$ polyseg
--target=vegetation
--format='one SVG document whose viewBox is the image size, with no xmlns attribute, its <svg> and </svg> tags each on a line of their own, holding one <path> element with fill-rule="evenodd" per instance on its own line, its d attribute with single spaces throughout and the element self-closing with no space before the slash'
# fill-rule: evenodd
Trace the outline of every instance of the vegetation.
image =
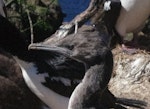
<svg viewBox="0 0 150 109">
<path fill-rule="evenodd" d="M 7 10 L 8 16 L 7 16 L 10 21 L 15 24 L 18 29 L 26 36 L 27 36 L 27 40 L 30 41 L 31 34 L 33 37 L 34 35 L 34 42 L 38 42 L 43 40 L 48 37 L 56 31 L 61 24 L 63 19 L 63 13 L 61 12 L 61 8 L 59 7 L 58 2 L 57 0 L 7 0 L 6 3 Z"/>
</svg>

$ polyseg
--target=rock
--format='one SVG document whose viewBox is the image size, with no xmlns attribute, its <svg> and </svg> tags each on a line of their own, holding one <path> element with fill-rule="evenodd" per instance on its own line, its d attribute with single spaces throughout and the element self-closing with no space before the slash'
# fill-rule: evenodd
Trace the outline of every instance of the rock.
<svg viewBox="0 0 150 109">
<path fill-rule="evenodd" d="M 118 97 L 127 98 L 132 99 L 139 100 L 143 101 L 147 103 L 147 108 L 145 109 L 149 109 L 150 105 L 150 92 L 149 94 L 150 86 L 150 54 L 147 52 L 140 50 L 135 54 L 133 55 L 128 55 L 124 53 L 120 52 L 121 53 L 115 52 L 118 51 L 118 47 L 113 50 L 114 58 L 114 69 L 113 76 L 110 81 L 109 86 L 110 89 L 113 94 Z M 131 109 L 133 108 L 129 108 L 127 109 Z"/>
</svg>

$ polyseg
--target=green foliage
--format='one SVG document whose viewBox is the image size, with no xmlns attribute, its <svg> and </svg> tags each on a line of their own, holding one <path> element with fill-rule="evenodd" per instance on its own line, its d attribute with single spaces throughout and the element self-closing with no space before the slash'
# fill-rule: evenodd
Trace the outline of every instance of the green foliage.
<svg viewBox="0 0 150 109">
<path fill-rule="evenodd" d="M 56 31 L 61 24 L 63 19 L 63 15 L 59 6 L 57 0 L 50 0 L 50 2 L 48 3 L 44 3 L 43 1 L 37 0 L 29 1 L 31 0 L 14 0 L 10 2 L 10 0 L 6 1 L 10 4 L 7 4 L 8 16 L 9 20 L 16 25 L 25 36 L 27 36 L 27 40 L 31 41 L 30 40 L 31 32 L 30 30 L 33 27 L 34 42 L 42 41 L 44 39 L 48 37 Z M 30 20 L 29 21 L 29 16 L 32 19 Z M 31 26 L 31 21 L 32 23 L 32 27 Z"/>
</svg>

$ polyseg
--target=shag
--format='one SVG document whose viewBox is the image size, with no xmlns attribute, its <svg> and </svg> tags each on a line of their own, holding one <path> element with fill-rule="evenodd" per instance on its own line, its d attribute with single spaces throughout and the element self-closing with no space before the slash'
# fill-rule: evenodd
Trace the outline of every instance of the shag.
<svg viewBox="0 0 150 109">
<path fill-rule="evenodd" d="M 97 109 L 101 108 L 105 108 L 116 107 L 117 99 L 108 91 L 107 85 L 110 79 L 112 73 L 113 63 L 112 53 L 107 46 L 107 40 L 104 39 L 110 35 L 105 34 L 105 31 L 95 31 L 92 26 L 91 29 L 87 27 L 79 29 L 78 33 L 74 36 L 74 34 L 69 35 L 61 39 L 55 36 L 55 34 L 48 39 L 41 43 L 29 45 L 26 40 L 21 34 L 7 19 L 0 15 L 0 54 L 2 64 L 0 64 L 0 94 L 6 96 L 0 96 L 0 107 L 3 109 L 20 109 L 20 107 L 26 109 L 44 109 L 48 107 L 52 109 L 64 109 L 71 108 L 78 109 L 75 107 L 79 104 L 80 109 L 94 107 Z M 75 96 L 78 92 L 79 96 Z M 71 97 L 69 102 L 70 95 Z"/>
</svg>

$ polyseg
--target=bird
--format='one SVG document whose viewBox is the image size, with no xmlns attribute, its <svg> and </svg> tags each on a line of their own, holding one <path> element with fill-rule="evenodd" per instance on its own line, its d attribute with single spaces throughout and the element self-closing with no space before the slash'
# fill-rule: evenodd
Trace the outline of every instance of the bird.
<svg viewBox="0 0 150 109">
<path fill-rule="evenodd" d="M 113 29 L 114 32 L 117 36 L 120 41 L 121 45 L 122 43 L 122 48 L 124 48 L 124 50 L 129 50 L 130 53 L 130 49 L 126 49 L 127 47 L 131 45 L 132 48 L 135 46 L 136 46 L 137 37 L 138 37 L 137 33 L 143 28 L 146 21 L 150 15 L 150 1 L 148 0 L 143 0 L 142 2 L 139 0 L 109 0 L 104 3 L 108 4 L 103 6 L 105 10 L 105 6 L 111 7 L 107 10 L 106 9 L 106 14 L 104 18 L 108 29 Z M 129 34 L 131 36 L 133 36 L 132 40 L 129 40 L 128 38 Z M 132 50 L 131 48 L 131 52 L 134 50 L 133 48 Z"/>
<path fill-rule="evenodd" d="M 1 33 L 0 42 L 0 63 L 0 94 L 6 96 L 0 96 L 0 108 L 5 109 L 20 109 L 20 107 L 24 108 L 33 109 L 33 108 L 40 109 L 67 109 L 69 104 L 72 106 L 70 103 L 70 96 L 73 103 L 78 104 L 79 100 L 76 101 L 72 94 L 77 90 L 78 85 L 83 84 L 95 85 L 90 88 L 93 88 L 93 92 L 90 92 L 90 98 L 92 97 L 93 100 L 85 100 L 86 107 L 89 108 L 87 102 L 90 102 L 90 106 L 98 108 L 101 107 L 114 107 L 116 102 L 117 102 L 115 96 L 108 90 L 107 85 L 110 79 L 112 71 L 113 61 L 111 51 L 107 48 L 106 44 L 106 40 L 99 38 L 102 35 L 107 36 L 104 34 L 100 34 L 92 29 L 85 28 L 85 31 L 82 27 L 80 32 L 76 36 L 72 35 L 68 35 L 67 37 L 60 40 L 58 37 L 52 36 L 43 42 L 29 45 L 28 41 L 21 35 L 20 31 L 5 18 L 2 16 L 0 16 L 0 35 Z M 91 77 L 90 81 L 85 81 L 87 77 Z M 100 76 L 100 80 L 98 80 L 98 85 L 94 84 Z M 97 78 L 92 82 L 91 79 L 93 78 Z M 86 93 L 80 90 L 79 93 Z M 8 96 L 11 100 L 9 102 Z M 82 39 L 82 42 L 78 41 Z M 98 93 L 96 92 L 99 88 Z M 95 71 L 93 76 L 93 71 Z M 75 108 L 76 105 L 72 107 Z"/>
<path fill-rule="evenodd" d="M 31 104 L 31 108 L 30 105 L 28 105 L 26 104 L 27 106 L 24 106 L 24 108 L 33 109 L 34 108 L 33 106 L 35 106 L 36 109 L 45 109 L 43 107 L 47 107 L 48 106 L 50 109 L 67 109 L 69 98 L 65 96 L 69 96 L 71 93 L 76 84 L 79 82 L 76 80 L 74 81 L 74 78 L 72 77 L 73 73 L 72 74 L 69 74 L 71 72 L 69 71 L 70 69 L 67 69 L 68 71 L 69 76 L 66 74 L 63 75 L 63 72 L 60 72 L 61 70 L 57 72 L 55 72 L 55 69 L 54 70 L 52 64 L 50 64 L 51 61 L 48 61 L 47 57 L 49 58 L 49 54 L 50 54 L 50 56 L 53 56 L 54 55 L 54 59 L 52 58 L 53 59 L 52 62 L 55 62 L 53 63 L 55 65 L 56 64 L 57 65 L 57 62 L 58 64 L 61 64 L 61 62 L 58 59 L 59 58 L 59 54 L 55 56 L 54 54 L 52 55 L 49 52 L 48 56 L 46 55 L 48 53 L 37 51 L 33 52 L 28 50 L 28 45 L 29 45 L 28 41 L 27 42 L 24 36 L 20 32 L 14 25 L 10 23 L 7 19 L 2 16 L 0 16 L 0 48 L 2 52 L 2 57 L 7 57 L 5 61 L 5 58 L 1 58 L 1 60 L 0 61 L 6 63 L 3 65 L 3 63 L 0 65 L 2 69 L 0 69 L 0 77 L 2 82 L 0 82 L 1 85 L 0 86 L 2 87 L 0 88 L 2 92 L 1 92 L 1 95 L 2 95 L 6 93 L 8 96 L 4 96 L 4 98 L 1 98 L 0 101 L 2 101 L 2 104 L 0 104 L 0 107 L 2 107 L 2 109 L 10 109 L 9 107 L 6 106 L 9 106 L 9 105 L 14 106 L 14 109 L 19 109 L 20 108 L 20 106 L 23 106 L 23 105 L 19 104 L 20 102 L 18 101 L 19 99 L 23 99 L 24 101 L 21 102 L 22 103 L 26 102 Z M 10 92 L 8 94 L 9 88 L 13 90 L 13 92 L 16 92 L 16 93 L 23 93 L 24 95 L 14 94 L 11 95 Z M 82 67 L 83 65 L 79 63 L 78 65 L 78 67 L 81 67 L 81 70 L 84 70 L 84 67 Z M 28 89 L 25 88 L 20 91 L 18 88 L 19 87 L 27 87 Z M 8 98 L 6 97 L 12 96 L 10 101 L 7 101 Z M 81 71 L 77 69 L 78 73 L 81 73 L 81 76 L 82 76 L 82 74 Z M 5 92 L 5 87 L 4 86 L 7 85 L 7 91 Z M 12 63 L 16 64 L 10 67 L 10 65 Z M 36 99 L 33 99 L 34 95 L 36 95 L 36 97 L 35 97 Z M 8 53 L 10 56 L 7 57 L 7 55 L 6 54 Z M 38 108 L 36 107 L 37 105 L 40 105 Z M 75 68 L 70 70 L 76 70 Z M 35 101 L 41 101 L 41 103 Z M 4 80 L 6 80 L 6 82 L 3 82 Z M 71 65 L 67 65 L 71 67 Z M 5 71 L 5 69 L 9 69 Z M 24 91 L 24 89 L 28 91 Z M 69 89 L 69 91 L 65 91 Z M 10 61 L 11 59 L 13 62 Z M 30 95 L 34 94 L 33 96 Z M 3 52 L 6 52 L 6 53 L 3 53 Z M 63 57 L 60 57 L 60 58 L 63 58 Z M 80 76 L 77 76 L 77 77 L 80 77 Z M 67 78 L 70 78 L 70 79 L 67 79 Z M 11 83 L 13 83 L 12 86 Z M 27 95 L 25 95 L 28 92 Z M 23 99 L 25 97 L 26 99 Z M 5 106 L 5 104 L 8 104 Z M 9 65 L 7 63 L 9 63 Z M 17 71 L 15 69 L 17 69 Z M 61 76 L 62 74 L 63 76 Z M 73 84 L 72 82 L 74 82 Z M 60 94 L 58 94 L 60 92 Z M 38 98 L 36 98 L 37 96 Z M 44 106 L 43 104 L 45 104 Z M 40 106 L 41 108 L 39 108 Z M 11 109 L 13 109 L 12 107 Z M 40 54 L 40 55 L 37 55 Z M 76 61 L 75 64 L 76 64 Z M 13 86 L 13 89 L 12 89 Z M 29 99 L 32 98 L 32 99 Z M 11 102 L 14 101 L 14 102 Z M 4 68 L 4 70 L 3 69 Z M 2 72 L 1 71 L 2 70 Z M 64 94 L 64 96 L 63 95 Z M 16 97 L 16 99 L 15 98 Z M 14 98 L 14 100 L 13 99 Z"/>
<path fill-rule="evenodd" d="M 122 6 L 119 17 L 118 17 L 115 27 L 117 31 L 122 37 L 126 35 L 127 33 L 131 32 L 135 33 L 135 32 L 139 31 L 144 24 L 147 18 L 149 17 L 150 13 L 150 1 L 148 0 L 143 0 L 142 4 L 140 0 L 125 0 L 127 1 L 121 0 L 121 6 Z"/>
<path fill-rule="evenodd" d="M 42 50 L 51 51 L 62 54 L 71 59 L 81 63 L 85 66 L 85 70 L 80 81 L 73 91 L 70 98 L 69 102 L 68 109 L 82 109 L 90 107 L 94 107 L 98 109 L 102 106 L 101 102 L 98 103 L 99 99 L 101 99 L 101 96 L 107 85 L 111 77 L 113 66 L 113 58 L 112 54 L 110 50 L 107 46 L 107 44 L 105 40 L 101 39 L 100 35 L 98 31 L 93 31 L 92 27 L 84 26 L 85 30 L 83 29 L 79 29 L 79 31 L 76 36 L 72 35 L 72 34 L 65 37 L 66 38 L 59 39 L 61 38 L 56 38 L 56 35 L 52 36 L 43 43 L 33 44 L 32 44 L 28 47 L 33 50 Z M 100 34 L 105 36 L 108 34 Z M 74 63 L 70 62 L 72 63 L 75 68 Z M 104 108 L 105 106 L 107 107 L 109 105 L 105 105 Z M 79 69 L 79 68 L 80 67 L 76 68 Z"/>
<path fill-rule="evenodd" d="M 63 72 L 65 75 L 65 69 L 72 69 L 68 71 L 72 76 L 73 79 L 77 78 L 78 82 L 73 89 L 68 97 L 69 97 L 68 105 L 68 109 L 110 109 L 108 108 L 124 109 L 124 106 L 120 105 L 121 104 L 133 106 L 130 104 L 142 104 L 139 102 L 128 102 L 124 103 L 122 98 L 120 99 L 114 96 L 109 90 L 107 86 L 111 77 L 112 72 L 113 68 L 113 56 L 111 50 L 108 45 L 109 41 L 110 41 L 109 38 L 111 38 L 108 33 L 106 29 L 101 29 L 101 31 L 99 31 L 92 26 L 88 25 L 84 25 L 80 28 L 79 28 L 77 33 L 68 35 L 62 38 L 60 38 L 58 34 L 54 34 L 43 42 L 39 43 L 34 43 L 29 45 L 29 49 L 32 50 L 38 50 L 47 51 L 51 53 L 61 54 L 61 57 L 64 56 L 63 58 L 59 58 L 59 62 L 53 63 L 54 66 L 53 66 L 55 70 Z M 84 69 L 79 73 L 76 71 L 83 68 L 81 66 L 77 66 L 78 63 L 82 64 Z M 79 62 L 77 63 L 75 65 L 75 62 Z M 75 71 L 74 73 L 72 72 Z"/>
<path fill-rule="evenodd" d="M 9 53 L 13 56 L 13 59 L 17 62 L 19 66 L 17 66 L 21 69 L 21 73 L 25 83 L 30 90 L 45 104 L 50 108 L 53 109 L 67 109 L 68 107 L 69 99 L 76 86 L 80 83 L 86 71 L 85 70 L 95 63 L 94 60 L 97 63 L 99 63 L 98 59 L 102 60 L 101 59 L 97 53 L 98 51 L 94 54 L 91 54 L 90 50 L 88 48 L 84 55 L 82 57 L 81 55 L 82 61 L 80 61 L 80 58 L 78 59 L 74 59 L 78 57 L 76 57 L 71 58 L 71 57 L 66 55 L 68 54 L 72 48 L 74 46 L 69 43 L 66 45 L 67 53 L 63 55 L 62 54 L 66 52 L 61 53 L 61 50 L 56 51 L 54 48 L 53 52 L 49 47 L 48 52 L 44 49 L 49 46 L 49 44 L 45 46 L 41 46 L 41 49 L 37 50 L 31 49 L 32 48 L 37 47 L 38 49 L 38 46 L 34 46 L 34 44 L 28 47 L 28 41 L 25 40 L 21 35 L 19 31 L 12 25 L 10 23 L 7 19 L 1 16 L 0 19 L 0 24 L 1 24 L 0 28 L 0 32 L 2 35 L 0 38 L 0 48 L 5 51 Z M 64 43 L 59 42 L 62 47 L 53 47 L 56 48 L 61 48 L 62 50 L 66 50 L 63 47 L 65 43 Z M 93 57 L 88 59 L 88 55 L 86 60 L 84 57 L 85 55 L 86 57 L 86 53 L 89 53 L 89 56 L 95 55 Z M 76 46 L 80 45 L 79 50 L 78 48 L 79 51 L 83 49 L 81 45 L 83 45 L 79 42 Z M 96 41 L 98 37 L 92 38 L 91 35 L 88 37 L 93 39 L 95 39 L 91 41 Z M 100 46 L 99 43 L 95 43 L 93 46 L 94 48 L 98 46 L 94 45 L 96 44 Z M 79 52 L 75 50 L 74 53 L 78 56 Z M 87 43 L 86 37 L 83 44 Z M 87 64 L 85 67 L 85 62 L 83 62 L 85 59 Z M 76 40 L 77 43 L 81 36 L 81 33 L 79 39 Z M 108 77 L 108 81 L 109 79 L 111 77 Z M 28 50 L 29 48 L 30 47 L 30 50 Z M 96 34 L 98 34 L 97 31 Z M 3 76 L 2 73 L 1 76 Z M 91 46 L 86 46 L 89 47 Z M 104 50 L 105 52 L 105 47 Z M 111 76 L 111 71 L 110 74 Z"/>
<path fill-rule="evenodd" d="M 0 15 L 3 15 L 1 16 L 6 17 L 6 9 L 5 5 L 4 0 L 0 0 Z"/>
</svg>

